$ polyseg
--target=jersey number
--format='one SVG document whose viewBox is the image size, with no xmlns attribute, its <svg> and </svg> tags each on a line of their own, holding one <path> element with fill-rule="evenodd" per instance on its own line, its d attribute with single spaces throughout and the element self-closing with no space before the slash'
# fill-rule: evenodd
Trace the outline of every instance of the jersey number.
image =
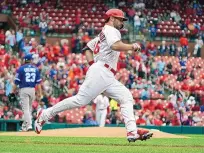
<svg viewBox="0 0 204 153">
<path fill-rule="evenodd" d="M 98 53 L 100 49 L 99 44 L 99 40 L 96 45 L 94 50 L 94 54 L 97 54 Z"/>
<path fill-rule="evenodd" d="M 34 73 L 25 73 L 26 78 L 26 82 L 35 82 L 36 74 Z"/>
</svg>

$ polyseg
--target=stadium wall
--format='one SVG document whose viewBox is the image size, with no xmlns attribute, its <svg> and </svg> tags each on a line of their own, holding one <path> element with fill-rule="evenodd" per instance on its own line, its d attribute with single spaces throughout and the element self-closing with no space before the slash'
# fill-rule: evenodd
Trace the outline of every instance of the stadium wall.
<svg viewBox="0 0 204 153">
<path fill-rule="evenodd" d="M 176 134 L 204 134 L 204 127 L 188 126 L 138 126 L 141 128 L 153 129 L 158 130 L 164 132 Z M 21 120 L 0 120 L 0 131 L 19 131 L 20 127 L 20 126 L 22 122 Z M 47 130 L 50 129 L 54 129 L 71 128 L 89 127 L 94 127 L 96 126 L 80 124 L 76 124 L 58 123 L 49 123 L 44 126 L 43 129 Z M 125 127 L 124 124 L 118 125 L 112 124 L 110 125 L 106 125 L 106 127 Z"/>
</svg>

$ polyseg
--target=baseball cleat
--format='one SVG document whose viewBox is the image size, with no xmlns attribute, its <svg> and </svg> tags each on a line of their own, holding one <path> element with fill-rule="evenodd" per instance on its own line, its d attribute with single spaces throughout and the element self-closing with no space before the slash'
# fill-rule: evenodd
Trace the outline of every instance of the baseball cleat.
<svg viewBox="0 0 204 153">
<path fill-rule="evenodd" d="M 28 131 L 32 131 L 32 127 L 28 127 L 27 130 Z"/>
<path fill-rule="evenodd" d="M 42 115 L 43 109 L 39 109 L 37 112 L 37 118 L 35 122 L 34 129 L 35 127 L 35 131 L 37 134 L 41 134 L 40 133 L 42 130 L 42 128 L 45 123 L 46 122 L 42 119 Z"/>
<path fill-rule="evenodd" d="M 147 141 L 146 140 L 151 138 L 153 135 L 153 133 L 152 133 L 147 130 L 140 129 L 136 132 L 138 133 L 136 134 L 133 132 L 131 132 L 127 133 L 127 140 L 130 142 L 134 142 L 138 140 L 145 141 L 143 140 Z"/>
<path fill-rule="evenodd" d="M 32 131 L 32 127 L 28 127 L 28 128 L 24 126 L 22 126 L 19 131 L 20 132 L 27 132 Z"/>
</svg>

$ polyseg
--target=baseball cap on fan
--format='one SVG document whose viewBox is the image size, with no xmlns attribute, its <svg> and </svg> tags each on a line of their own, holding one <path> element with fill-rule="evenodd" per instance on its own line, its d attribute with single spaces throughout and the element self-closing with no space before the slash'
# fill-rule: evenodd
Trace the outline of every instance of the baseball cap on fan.
<svg viewBox="0 0 204 153">
<path fill-rule="evenodd" d="M 129 19 L 125 18 L 124 12 L 122 10 L 118 9 L 109 9 L 105 14 L 105 18 L 106 20 L 110 18 L 111 16 L 119 18 L 122 18 L 124 20 L 122 21 L 126 21 Z"/>
</svg>

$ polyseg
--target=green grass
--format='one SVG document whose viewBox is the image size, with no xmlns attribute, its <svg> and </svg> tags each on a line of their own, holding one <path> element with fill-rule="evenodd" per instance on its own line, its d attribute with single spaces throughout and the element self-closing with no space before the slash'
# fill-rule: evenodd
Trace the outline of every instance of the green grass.
<svg viewBox="0 0 204 153">
<path fill-rule="evenodd" d="M 132 152 L 139 153 L 204 153 L 204 135 L 187 135 L 191 138 L 180 139 L 176 138 L 177 139 L 170 139 L 164 138 L 160 139 L 156 138 L 146 141 L 138 141 L 134 143 L 128 143 L 126 139 L 122 138 L 96 138 L 64 137 L 42 137 L 38 136 L 34 137 L 9 136 L 0 136 L 0 153 L 59 153 L 116 153 L 134 153 Z"/>
</svg>

